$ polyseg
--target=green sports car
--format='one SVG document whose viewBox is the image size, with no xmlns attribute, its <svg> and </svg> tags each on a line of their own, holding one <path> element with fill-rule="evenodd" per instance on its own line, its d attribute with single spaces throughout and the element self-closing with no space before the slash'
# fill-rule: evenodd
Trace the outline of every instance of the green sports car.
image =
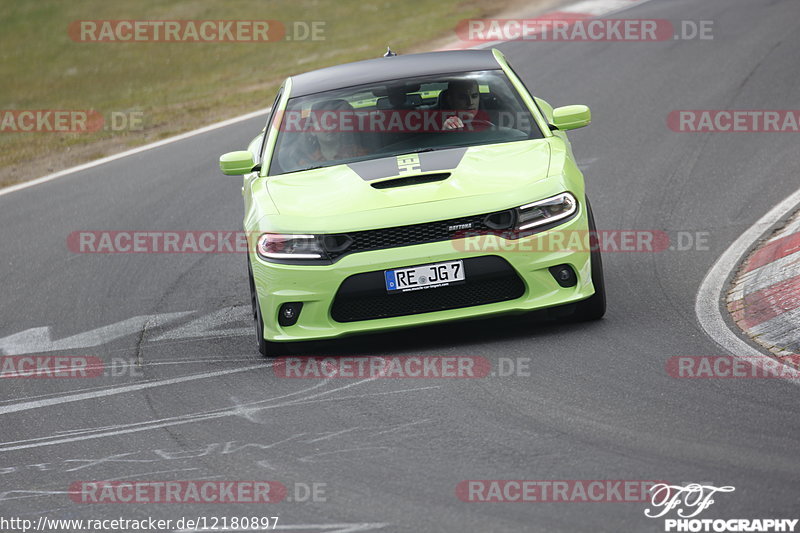
<svg viewBox="0 0 800 533">
<path fill-rule="evenodd" d="M 543 100 L 532 96 L 499 50 L 464 50 L 384 57 L 321 69 L 287 78 L 275 98 L 265 129 L 243 150 L 220 156 L 220 168 L 225 175 L 243 175 L 244 227 L 249 242 L 248 269 L 259 350 L 264 355 L 278 354 L 287 342 L 329 338 L 453 320 L 558 307 L 580 320 L 599 319 L 606 308 L 601 259 L 594 235 L 594 223 L 583 180 L 564 131 L 588 125 L 592 119 L 587 106 L 552 107 Z"/>
</svg>

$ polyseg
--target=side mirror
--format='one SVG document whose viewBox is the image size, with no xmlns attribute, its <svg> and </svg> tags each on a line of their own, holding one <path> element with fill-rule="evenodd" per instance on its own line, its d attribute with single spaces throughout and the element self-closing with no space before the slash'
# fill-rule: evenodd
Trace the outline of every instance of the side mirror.
<svg viewBox="0 0 800 533">
<path fill-rule="evenodd" d="M 243 175 L 252 172 L 255 165 L 252 153 L 248 151 L 233 151 L 220 156 L 219 161 L 220 170 L 226 175 Z"/>
<path fill-rule="evenodd" d="M 553 110 L 553 126 L 557 129 L 563 131 L 577 129 L 591 124 L 591 112 L 588 106 L 582 105 L 568 105 L 570 106 L 558 107 Z"/>
</svg>

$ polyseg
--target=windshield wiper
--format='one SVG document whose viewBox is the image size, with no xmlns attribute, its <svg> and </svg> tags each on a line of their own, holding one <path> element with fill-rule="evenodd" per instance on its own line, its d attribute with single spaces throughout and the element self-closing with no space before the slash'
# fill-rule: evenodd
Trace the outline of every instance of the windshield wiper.
<svg viewBox="0 0 800 533">
<path fill-rule="evenodd" d="M 414 154 L 425 153 L 440 150 L 444 148 L 424 147 L 426 148 L 417 148 L 409 150 L 405 150 L 387 153 L 388 154 L 376 154 L 377 158 L 381 158 L 394 157 L 401 155 Z"/>
<path fill-rule="evenodd" d="M 302 168 L 292 172 L 297 172 L 309 170 L 313 170 L 323 168 L 332 165 L 318 165 L 314 166 L 311 166 Z"/>
</svg>

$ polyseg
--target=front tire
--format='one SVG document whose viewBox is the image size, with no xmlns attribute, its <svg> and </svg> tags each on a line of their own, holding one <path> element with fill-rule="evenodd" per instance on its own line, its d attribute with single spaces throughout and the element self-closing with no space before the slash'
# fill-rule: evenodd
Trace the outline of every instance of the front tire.
<svg viewBox="0 0 800 533">
<path fill-rule="evenodd" d="M 590 235 L 590 245 L 592 249 L 590 253 L 591 273 L 592 280 L 596 293 L 587 299 L 577 303 L 572 318 L 576 321 L 591 321 L 601 319 L 605 314 L 607 307 L 603 268 L 599 240 L 596 234 L 596 227 L 591 206 L 587 197 L 586 201 Z"/>
</svg>

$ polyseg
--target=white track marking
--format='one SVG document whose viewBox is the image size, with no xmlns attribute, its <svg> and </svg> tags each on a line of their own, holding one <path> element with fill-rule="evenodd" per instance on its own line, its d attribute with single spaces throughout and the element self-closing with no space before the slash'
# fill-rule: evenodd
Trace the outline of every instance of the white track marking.
<svg viewBox="0 0 800 533">
<path fill-rule="evenodd" d="M 594 17 L 613 15 L 644 4 L 652 0 L 588 0 L 585 2 L 580 2 L 586 4 L 588 8 L 594 12 Z M 571 8 L 573 9 L 578 5 L 578 3 L 556 11 L 566 11 Z M 605 6 L 602 10 L 600 7 L 601 3 Z M 594 4 L 596 1 L 597 5 L 588 5 L 590 4 Z"/>
<path fill-rule="evenodd" d="M 0 354 L 7 355 L 18 355 L 53 351 L 77 349 L 100 346 L 117 339 L 139 332 L 146 326 L 159 325 L 180 319 L 193 313 L 189 311 L 182 312 L 137 316 L 122 321 L 58 340 L 53 341 L 51 337 L 50 328 L 46 326 L 31 328 L 15 334 L 0 338 Z"/>
<path fill-rule="evenodd" d="M 50 406 L 86 400 L 90 400 L 114 395 L 123 394 L 134 391 L 164 386 L 178 383 L 210 378 L 235 373 L 239 373 L 270 366 L 266 364 L 259 364 L 240 368 L 201 373 L 181 377 L 150 381 L 131 385 L 116 387 L 85 393 L 71 394 L 50 398 L 0 406 L 0 415 L 30 410 Z"/>
<path fill-rule="evenodd" d="M 87 430 L 86 434 L 65 438 L 41 437 L 18 441 L 0 443 L 0 453 L 10 451 L 41 447 L 79 441 L 83 441 L 138 432 L 232 416 L 244 417 L 245 412 L 239 405 L 235 408 L 221 409 L 187 415 L 177 416 L 163 419 L 116 426 L 106 431 L 91 433 L 91 429 Z M 247 407 L 251 411 L 260 411 L 293 406 L 355 399 L 437 388 L 436 386 L 398 391 L 381 392 L 330 398 L 318 398 L 320 396 L 348 388 L 377 378 L 371 378 L 359 382 L 304 398 L 299 398 L 272 405 L 264 405 L 257 407 Z M 282 396 L 289 397 L 323 385 L 323 382 L 303 391 L 299 391 Z M 282 398 L 278 397 L 254 403 L 260 404 Z"/>
<path fill-rule="evenodd" d="M 266 108 L 219 122 L 175 136 L 129 150 L 70 168 L 30 181 L 11 186 L 0 190 L 0 196 L 8 194 L 54 180 L 58 178 L 78 172 L 133 155 L 189 138 L 204 133 L 267 114 L 271 108 Z"/>
<path fill-rule="evenodd" d="M 136 362 L 119 366 L 141 367 L 143 368 L 148 367 L 178 365 L 204 364 L 215 363 L 231 364 L 238 363 L 252 363 L 259 359 L 255 357 L 244 357 L 240 358 L 201 359 L 191 360 L 161 361 L 156 362 L 146 361 L 140 365 Z M 60 391 L 51 393 L 0 400 L 0 405 L 10 403 L 17 402 L 23 399 L 27 401 L 33 400 L 39 398 L 44 398 L 58 396 L 64 393 L 64 391 Z M 86 387 L 70 390 L 71 393 L 85 392 L 107 388 L 108 384 L 91 387 Z"/>
<path fill-rule="evenodd" d="M 80 440 L 85 440 L 112 435 L 124 434 L 153 429 L 214 418 L 221 414 L 224 416 L 241 415 L 241 405 L 232 408 L 222 408 L 203 411 L 186 415 L 179 415 L 153 420 L 109 426 L 71 430 L 52 436 L 39 437 L 16 441 L 0 442 L 0 452 L 15 449 L 20 449 Z M 264 400 L 248 403 L 245 407 L 252 409 L 252 406 L 286 398 L 300 394 L 306 393 L 325 385 L 324 381 L 301 390 Z M 63 439 L 59 438 L 66 434 L 78 434 L 78 438 Z M 8 445 L 16 445 L 25 443 L 25 446 L 9 448 Z M 51 441 L 54 438 L 58 440 Z"/>
<path fill-rule="evenodd" d="M 69 491 L 60 491 L 52 490 L 54 491 L 42 490 L 5 490 L 0 492 L 0 502 L 5 502 L 5 501 L 40 497 L 44 496 L 63 495 L 69 494 Z M 20 494 L 20 496 L 16 496 L 8 497 L 14 494 Z"/>
<path fill-rule="evenodd" d="M 698 291 L 695 304 L 695 311 L 698 321 L 705 332 L 721 347 L 735 357 L 746 358 L 750 361 L 757 360 L 751 358 L 760 358 L 764 361 L 772 361 L 771 357 L 764 354 L 744 341 L 728 327 L 723 316 L 723 294 L 727 279 L 743 259 L 745 254 L 752 245 L 776 224 L 800 204 L 800 188 L 771 210 L 740 236 L 733 243 L 720 257 L 706 275 Z M 785 380 L 800 386 L 800 379 L 795 378 Z"/>
<path fill-rule="evenodd" d="M 105 345 L 110 342 L 127 336 L 140 333 L 144 329 L 153 329 L 196 313 L 196 311 L 180 312 L 138 316 L 92 330 L 53 341 L 50 326 L 35 327 L 0 338 L 0 355 L 22 355 L 65 350 L 80 349 Z M 252 320 L 250 316 L 250 305 L 227 307 L 199 317 L 186 324 L 172 328 L 152 338 L 143 338 L 143 344 L 201 338 L 216 338 L 252 335 L 252 326 L 223 329 L 224 325 Z"/>
<path fill-rule="evenodd" d="M 559 12 L 586 14 L 594 16 L 606 15 L 614 12 L 618 12 L 643 3 L 650 0 L 586 0 L 555 10 Z"/>
</svg>

